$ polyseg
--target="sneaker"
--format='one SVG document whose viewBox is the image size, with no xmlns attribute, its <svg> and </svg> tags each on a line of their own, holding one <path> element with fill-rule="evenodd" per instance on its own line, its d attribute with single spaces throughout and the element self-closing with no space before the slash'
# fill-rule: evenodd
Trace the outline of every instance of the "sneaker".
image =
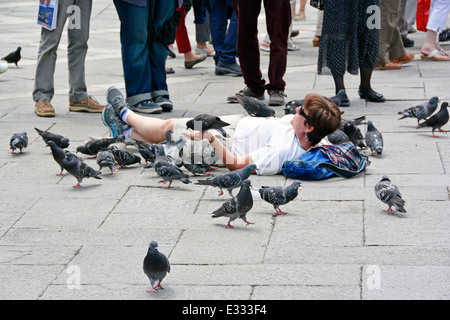
<svg viewBox="0 0 450 320">
<path fill-rule="evenodd" d="M 271 106 L 278 106 L 285 105 L 285 99 L 283 98 L 287 97 L 282 90 L 274 90 L 270 92 L 269 93 L 269 100 L 268 105 Z"/>
<path fill-rule="evenodd" d="M 126 110 L 128 107 L 127 103 L 125 102 L 125 98 L 121 90 L 116 87 L 112 86 L 107 90 L 107 94 L 106 97 L 107 101 L 114 109 L 117 115 L 121 118 L 123 114 Z"/>
<path fill-rule="evenodd" d="M 121 120 L 116 112 L 115 108 L 110 104 L 108 104 L 103 108 L 102 115 L 102 120 L 105 126 L 107 126 L 110 130 L 111 136 L 115 138 L 116 137 L 122 134 L 123 134 L 124 129 L 125 130 L 131 127 L 130 126 Z"/>
<path fill-rule="evenodd" d="M 264 95 L 264 91 L 262 94 L 258 94 L 251 90 L 250 88 L 246 87 L 243 90 L 239 91 L 239 94 L 245 96 L 253 97 L 259 100 L 263 100 L 265 99 Z M 227 97 L 227 101 L 231 103 L 240 103 L 235 95 L 233 96 L 231 96 Z"/>
<path fill-rule="evenodd" d="M 149 114 L 158 114 L 162 113 L 162 109 L 161 106 L 155 103 L 151 100 L 144 100 L 133 106 L 130 106 L 131 110 L 138 112 Z"/>
<path fill-rule="evenodd" d="M 167 97 L 169 96 L 159 96 L 155 98 L 154 97 L 154 102 L 161 107 L 162 111 L 164 112 L 168 112 L 172 111 L 173 107 L 172 101 Z"/>
<path fill-rule="evenodd" d="M 103 105 L 99 104 L 99 102 L 91 96 L 90 96 L 79 102 L 70 102 L 69 107 L 69 111 L 76 112 L 80 112 L 82 111 L 94 113 L 101 113 L 104 107 Z"/>
<path fill-rule="evenodd" d="M 54 117 L 55 115 L 55 111 L 49 100 L 45 99 L 41 99 L 35 103 L 35 108 L 34 110 L 36 114 L 37 115 L 41 117 Z"/>
<path fill-rule="evenodd" d="M 242 76 L 242 74 L 240 66 L 236 63 L 226 63 L 220 60 L 219 60 L 216 66 L 215 70 L 215 74 L 218 75 L 234 74 L 240 76 Z"/>
</svg>

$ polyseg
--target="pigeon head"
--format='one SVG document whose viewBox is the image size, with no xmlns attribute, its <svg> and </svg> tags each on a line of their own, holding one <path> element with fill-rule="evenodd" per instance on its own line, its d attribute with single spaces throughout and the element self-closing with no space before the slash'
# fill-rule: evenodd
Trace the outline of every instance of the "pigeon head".
<svg viewBox="0 0 450 320">
<path fill-rule="evenodd" d="M 302 182 L 300 180 L 296 180 L 292 183 L 291 187 L 292 185 L 293 187 L 298 189 L 298 191 L 301 191 L 302 189 Z"/>
<path fill-rule="evenodd" d="M 443 102 L 441 106 L 443 108 L 447 108 L 449 106 L 448 102 Z"/>
<path fill-rule="evenodd" d="M 249 179 L 245 179 L 244 181 L 243 179 L 242 186 L 251 187 L 251 181 Z"/>
<path fill-rule="evenodd" d="M 254 170 L 258 169 L 257 168 L 256 164 L 252 164 L 254 163 L 250 164 L 246 167 L 245 166 L 244 170 L 246 174 L 251 174 Z"/>
<path fill-rule="evenodd" d="M 385 180 L 390 181 L 390 180 L 387 175 L 383 175 L 381 180 Z"/>
<path fill-rule="evenodd" d="M 85 145 L 81 145 L 77 147 L 76 150 L 77 154 L 79 152 L 85 153 L 88 152 L 86 147 Z"/>
<path fill-rule="evenodd" d="M 433 97 L 429 100 L 429 103 L 434 107 L 435 105 L 436 107 L 439 102 L 439 97 L 435 96 Z"/>
<path fill-rule="evenodd" d="M 69 139 L 65 137 L 61 139 L 61 148 L 67 148 L 69 145 Z"/>
<path fill-rule="evenodd" d="M 52 148 L 57 146 L 55 142 L 50 140 L 46 143 L 46 146 Z"/>
<path fill-rule="evenodd" d="M 158 247 L 158 243 L 155 241 L 151 241 L 149 245 L 150 248 L 152 248 L 156 249 Z"/>
</svg>

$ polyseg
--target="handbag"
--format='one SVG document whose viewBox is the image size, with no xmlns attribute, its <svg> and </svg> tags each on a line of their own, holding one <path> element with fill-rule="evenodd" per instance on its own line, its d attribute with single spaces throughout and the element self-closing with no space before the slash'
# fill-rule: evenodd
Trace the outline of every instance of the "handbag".
<svg viewBox="0 0 450 320">
<path fill-rule="evenodd" d="M 430 0 L 419 0 L 417 5 L 416 20 L 416 26 L 417 30 L 425 32 L 427 31 L 426 25 L 427 26 L 430 10 Z"/>
<path fill-rule="evenodd" d="M 324 10 L 324 4 L 325 0 L 310 0 L 310 5 L 320 10 Z"/>
</svg>

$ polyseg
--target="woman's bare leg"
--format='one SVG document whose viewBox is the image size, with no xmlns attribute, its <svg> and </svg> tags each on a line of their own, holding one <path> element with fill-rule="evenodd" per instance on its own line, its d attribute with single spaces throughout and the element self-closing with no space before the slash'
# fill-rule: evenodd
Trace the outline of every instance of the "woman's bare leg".
<svg viewBox="0 0 450 320">
<path fill-rule="evenodd" d="M 144 141 L 150 143 L 158 143 L 166 140 L 165 132 L 168 130 L 173 130 L 174 124 L 175 119 L 161 119 L 149 116 L 143 116 L 133 112 L 130 112 L 126 119 L 127 124 L 128 124 L 134 128 L 131 135 L 131 139 Z"/>
</svg>

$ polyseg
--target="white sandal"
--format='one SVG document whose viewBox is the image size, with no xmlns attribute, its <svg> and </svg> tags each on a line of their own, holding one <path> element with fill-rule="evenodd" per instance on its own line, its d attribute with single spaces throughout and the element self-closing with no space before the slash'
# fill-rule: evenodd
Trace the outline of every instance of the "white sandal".
<svg viewBox="0 0 450 320">
<path fill-rule="evenodd" d="M 450 61 L 450 57 L 446 55 L 446 54 L 442 52 L 437 49 L 435 49 L 432 51 L 427 55 L 426 55 L 422 53 L 421 55 L 421 59 L 423 60 L 440 61 Z M 448 59 L 438 59 L 435 57 L 438 53 L 439 54 L 442 56 L 446 57 Z"/>
</svg>

